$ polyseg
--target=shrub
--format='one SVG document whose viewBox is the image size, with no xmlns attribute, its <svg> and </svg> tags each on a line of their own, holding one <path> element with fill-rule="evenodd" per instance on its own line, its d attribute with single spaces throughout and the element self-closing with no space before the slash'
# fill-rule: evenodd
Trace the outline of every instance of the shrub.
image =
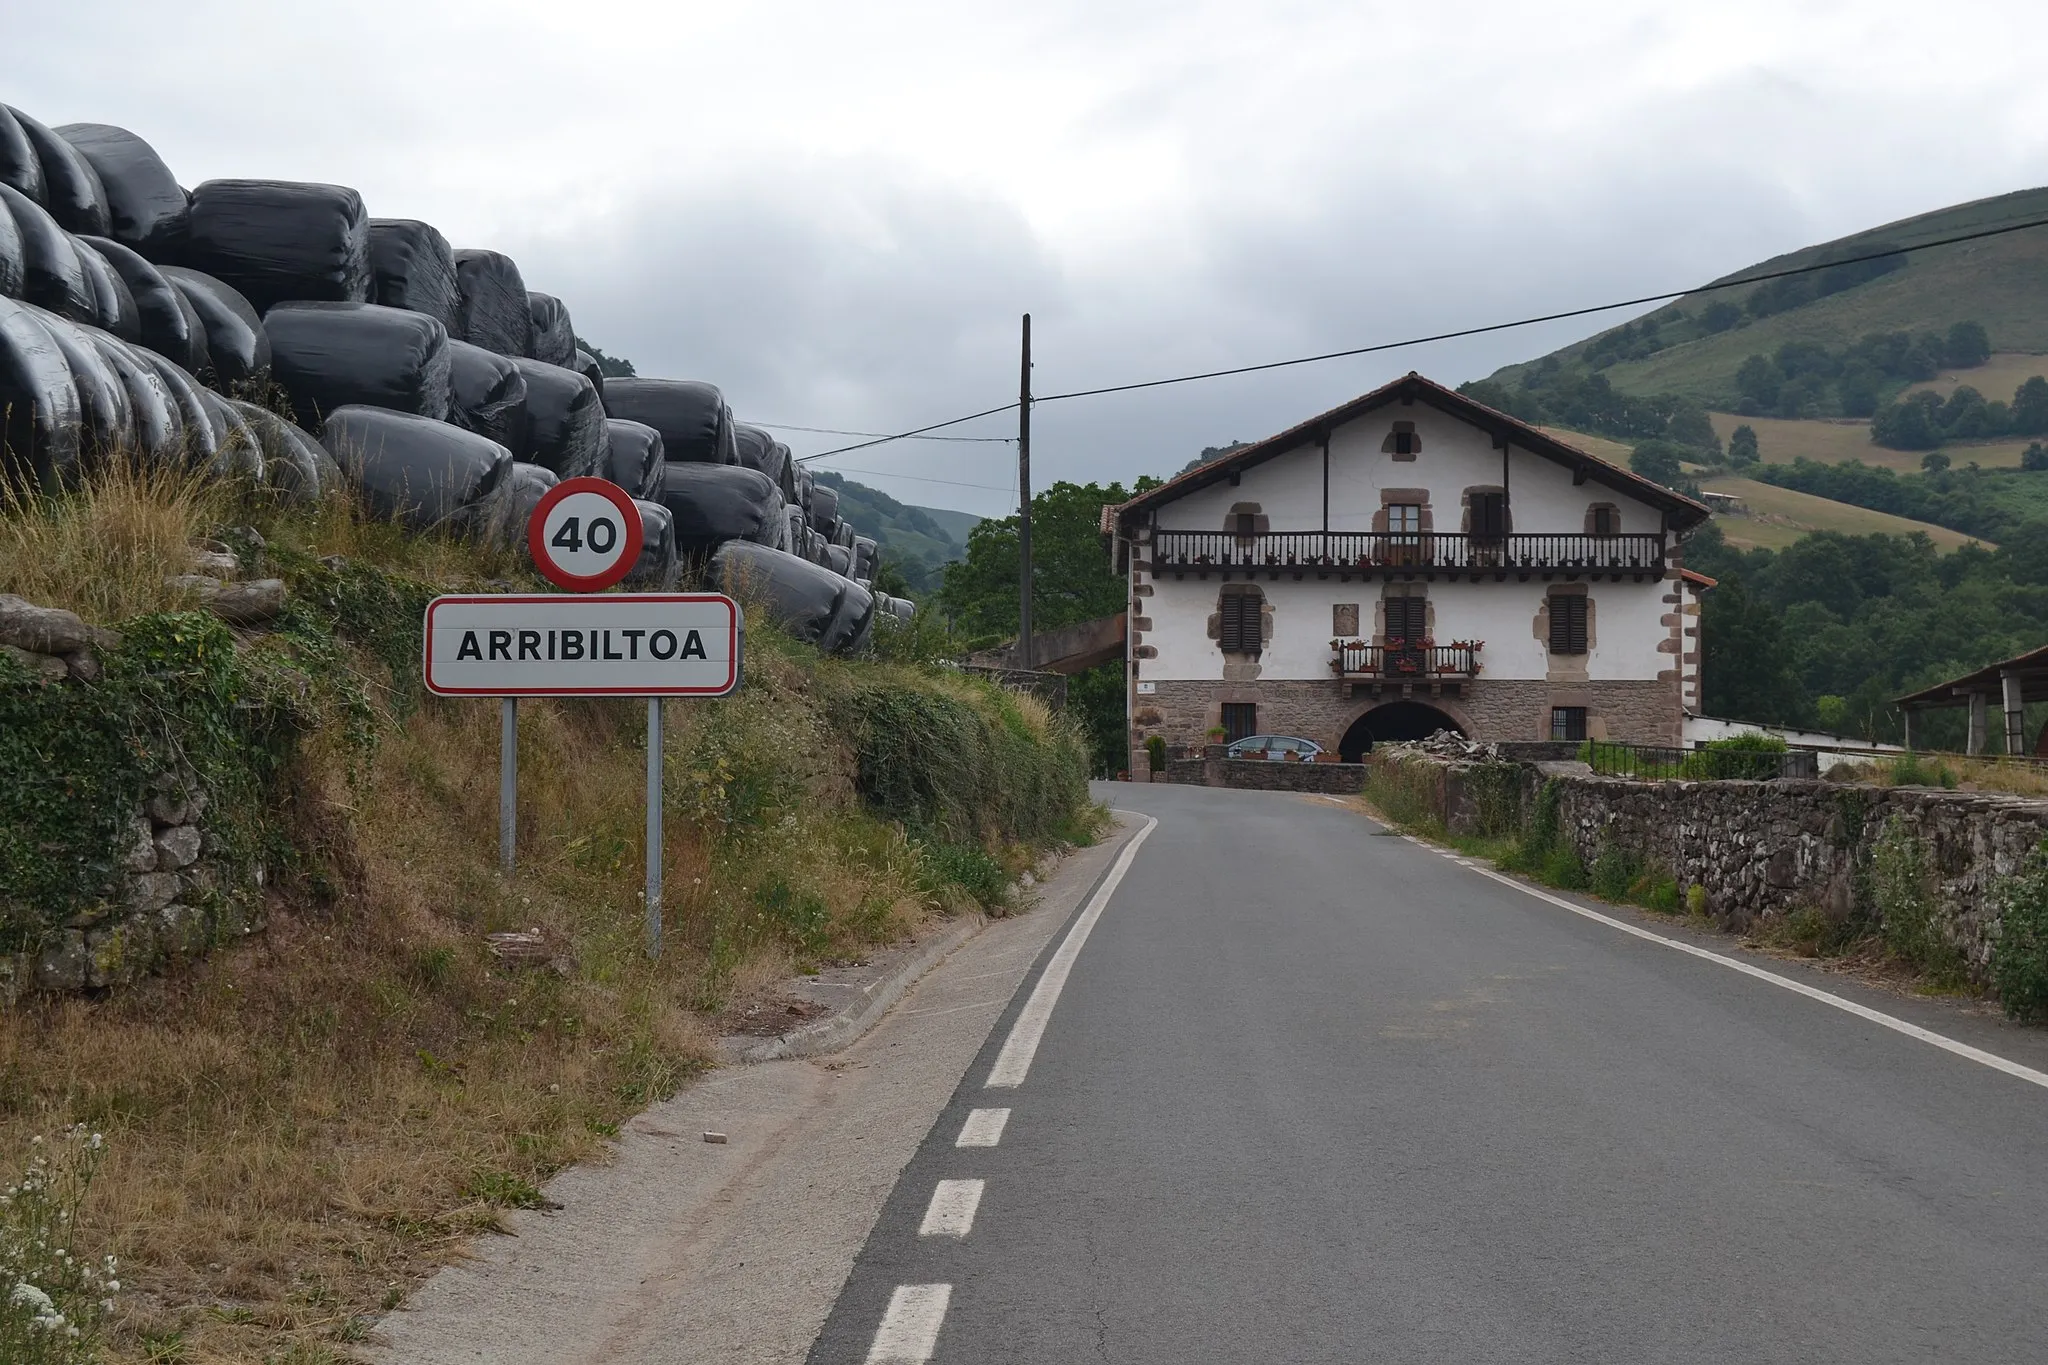
<svg viewBox="0 0 2048 1365">
<path fill-rule="evenodd" d="M 1164 772 L 1167 766 L 1167 747 L 1165 739 L 1161 736 L 1155 735 L 1148 738 L 1145 745 L 1148 759 L 1149 770 L 1154 773 Z"/>
<path fill-rule="evenodd" d="M 1919 755 L 1909 752 L 1889 761 L 1882 769 L 1885 784 L 1891 786 L 1936 786 L 1953 790 L 1958 784 L 1957 774 L 1945 762 L 1925 759 Z"/>
<path fill-rule="evenodd" d="M 1518 765 L 1510 763 L 1481 763 L 1466 769 L 1463 777 L 1464 789 L 1472 805 L 1479 835 L 1488 838 L 1501 838 L 1516 834 L 1521 824 L 1520 810 L 1522 771 Z"/>
<path fill-rule="evenodd" d="M 1602 847 L 1588 873 L 1589 888 L 1601 898 L 1613 901 L 1622 901 L 1629 898 L 1630 890 L 1639 877 L 1641 869 L 1640 859 L 1630 850 L 1614 843 L 1608 843 Z"/>
<path fill-rule="evenodd" d="M 1937 888 L 1925 843 L 1895 816 L 1887 822 L 1872 849 L 1871 884 L 1884 943 L 1895 958 L 1926 975 L 1936 987 L 1953 988 L 1965 980 L 1965 958 L 1944 931 Z"/>
<path fill-rule="evenodd" d="M 1545 852 L 1536 874 L 1543 882 L 1561 889 L 1584 889 L 1588 880 L 1587 871 L 1576 850 L 1566 843 L 1560 843 Z"/>
<path fill-rule="evenodd" d="M 1405 827 L 1439 827 L 1443 821 L 1437 769 L 1429 765 L 1376 757 L 1368 766 L 1364 795 L 1390 823 Z"/>
<path fill-rule="evenodd" d="M 1558 805 L 1562 787 L 1554 777 L 1544 783 L 1532 804 L 1529 817 L 1514 848 L 1501 861 L 1501 865 L 1509 870 L 1538 875 L 1559 836 L 1559 820 Z"/>
<path fill-rule="evenodd" d="M 1703 885 L 1695 884 L 1686 888 L 1684 895 L 1685 912 L 1694 917 L 1705 917 L 1708 911 L 1707 893 Z"/>
<path fill-rule="evenodd" d="M 1994 889 L 1993 899 L 2000 909 L 1999 934 L 1993 945 L 1990 964 L 1992 978 L 2006 1014 L 2019 1021 L 2036 1022 L 2048 1020 L 2048 841 L 2043 841 L 2017 873 Z"/>
</svg>

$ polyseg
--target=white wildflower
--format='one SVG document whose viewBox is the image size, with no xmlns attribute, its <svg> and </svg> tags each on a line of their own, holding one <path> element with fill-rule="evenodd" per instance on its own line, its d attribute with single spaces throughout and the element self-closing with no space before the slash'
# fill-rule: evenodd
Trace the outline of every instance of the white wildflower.
<svg viewBox="0 0 2048 1365">
<path fill-rule="evenodd" d="M 52 1311 L 54 1307 L 53 1302 L 46 1293 L 33 1284 L 23 1281 L 15 1286 L 9 1297 L 9 1302 L 15 1306 L 28 1306 L 35 1312 L 40 1314 Z"/>
</svg>

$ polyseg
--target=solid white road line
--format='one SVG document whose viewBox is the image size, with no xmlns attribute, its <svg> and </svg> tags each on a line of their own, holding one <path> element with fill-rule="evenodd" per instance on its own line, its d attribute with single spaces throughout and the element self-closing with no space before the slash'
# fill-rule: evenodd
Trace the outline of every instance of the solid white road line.
<svg viewBox="0 0 2048 1365">
<path fill-rule="evenodd" d="M 1650 931 L 1559 897 L 1475 863 L 1472 867 L 1482 875 L 1554 905 L 1645 940 L 1700 958 L 1796 993 L 1992 1069 L 2047 1089 L 2048 1074 L 1961 1042 L 1813 986 L 1764 970 L 1752 964 Z"/>
<path fill-rule="evenodd" d="M 956 1142 L 956 1147 L 994 1147 L 998 1145 L 1011 1113 L 1009 1108 L 976 1108 L 969 1113 Z"/>
<path fill-rule="evenodd" d="M 948 1307 L 952 1286 L 948 1284 L 900 1285 L 894 1291 L 867 1358 L 867 1365 L 921 1365 L 930 1360 Z"/>
<path fill-rule="evenodd" d="M 945 1179 L 937 1183 L 919 1230 L 920 1237 L 940 1236 L 962 1238 L 970 1234 L 986 1182 L 980 1179 Z"/>
<path fill-rule="evenodd" d="M 1101 913 L 1126 874 L 1137 851 L 1159 822 L 1148 815 L 1143 826 L 1127 843 L 1102 884 L 1070 930 L 1046 968 L 1012 1028 L 984 1085 L 989 1088 L 1015 1087 L 1023 1083 L 1073 964 Z"/>
</svg>

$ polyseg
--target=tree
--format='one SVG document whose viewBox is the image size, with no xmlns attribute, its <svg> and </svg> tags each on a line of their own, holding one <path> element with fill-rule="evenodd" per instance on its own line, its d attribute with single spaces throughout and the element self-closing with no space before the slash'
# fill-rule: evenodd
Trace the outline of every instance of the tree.
<svg viewBox="0 0 2048 1365">
<path fill-rule="evenodd" d="M 1671 441 L 1714 456 L 1721 454 L 1721 442 L 1706 411 L 1695 403 L 1683 403 L 1674 409 L 1667 423 L 1666 438 Z"/>
<path fill-rule="evenodd" d="M 1636 446 L 1630 457 L 1630 470 L 1667 487 L 1675 486 L 1682 478 L 1681 461 L 1692 456 L 1695 452 L 1666 440 L 1651 440 Z"/>
<path fill-rule="evenodd" d="M 594 344 L 580 337 L 575 337 L 576 345 L 591 356 L 597 363 L 601 374 L 605 377 L 635 377 L 636 373 L 633 363 L 623 358 L 608 355 Z"/>
<path fill-rule="evenodd" d="M 1709 305 L 1700 313 L 1699 322 L 1706 333 L 1713 334 L 1723 332 L 1735 326 L 1743 317 L 1742 308 L 1722 298 Z"/>
<path fill-rule="evenodd" d="M 1991 355 L 1991 345 L 1985 328 L 1974 320 L 1955 323 L 1948 331 L 1943 349 L 1946 362 L 1950 367 L 1969 368 L 1985 364 Z"/>
<path fill-rule="evenodd" d="M 2016 391 L 2009 412 L 2009 425 L 2013 434 L 2023 436 L 2037 436 L 2048 435 L 2048 379 L 2037 374 L 2023 382 Z"/>
<path fill-rule="evenodd" d="M 2020 467 L 2024 472 L 2039 472 L 2048 471 L 2048 446 L 2039 441 L 2034 441 L 2023 451 Z"/>
<path fill-rule="evenodd" d="M 1701 628 L 1705 651 L 1702 670 L 1702 706 L 1708 715 L 1763 724 L 1786 724 L 1801 720 L 1805 699 L 1778 613 L 1748 593 L 1741 578 L 1725 578 L 1704 599 Z"/>
<path fill-rule="evenodd" d="M 1730 435 L 1727 451 L 1729 462 L 1739 467 L 1757 464 L 1761 458 L 1757 434 L 1752 426 L 1744 424 L 1737 427 Z"/>
<path fill-rule="evenodd" d="M 1932 449 L 1940 444 L 1942 435 L 1939 420 L 1941 401 L 1938 395 L 1923 391 L 1911 395 L 1903 401 L 1885 406 L 1874 415 L 1871 428 L 1871 438 L 1874 443 L 1891 449 L 1912 450 Z"/>
<path fill-rule="evenodd" d="M 1742 362 L 1736 373 L 1736 387 L 1740 395 L 1766 409 L 1773 407 L 1778 400 L 1783 378 L 1775 362 L 1767 355 L 1753 354 Z"/>
<path fill-rule="evenodd" d="M 1949 469 L 1952 463 L 1951 458 L 1947 453 L 1938 450 L 1930 452 L 1923 456 L 1920 462 L 1920 466 L 1923 472 L 1936 473 Z"/>
<path fill-rule="evenodd" d="M 1962 385 L 1957 388 L 1942 406 L 1936 420 L 1943 434 L 1950 439 L 1969 440 L 2002 434 L 1993 420 L 1982 394 L 1972 386 Z"/>
<path fill-rule="evenodd" d="M 1853 360 L 1846 365 L 1836 383 L 1839 406 L 1843 415 L 1851 417 L 1871 417 L 1878 408 L 1882 393 L 1883 375 L 1873 366 L 1864 360 Z"/>
</svg>

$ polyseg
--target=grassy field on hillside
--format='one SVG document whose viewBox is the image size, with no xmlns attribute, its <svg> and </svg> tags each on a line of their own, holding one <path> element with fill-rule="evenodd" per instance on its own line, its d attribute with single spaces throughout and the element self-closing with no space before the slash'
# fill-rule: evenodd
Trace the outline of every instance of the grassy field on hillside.
<svg viewBox="0 0 2048 1365">
<path fill-rule="evenodd" d="M 1983 543 L 1953 530 L 1743 478 L 1725 477 L 1709 480 L 1701 486 L 1705 491 L 1728 494 L 1742 499 L 1748 508 L 1747 514 L 1717 515 L 1714 521 L 1730 544 L 1743 548 L 1782 549 L 1810 531 L 1834 531 L 1849 535 L 1925 533 L 1942 552 L 1972 543 Z"/>
<path fill-rule="evenodd" d="M 1757 434 L 1761 456 L 1765 463 L 1790 464 L 1801 458 L 1831 464 L 1852 460 L 1905 473 L 1919 472 L 1925 452 L 1894 450 L 1871 443 L 1867 421 L 1799 420 L 1741 416 L 1722 412 L 1708 414 L 1725 445 L 1736 426 L 1749 425 Z M 1942 447 L 1957 467 L 1975 462 L 1986 468 L 2016 468 L 2030 440 L 2023 438 L 1983 442 L 1958 442 Z"/>
<path fill-rule="evenodd" d="M 1641 361 L 1619 363 L 1604 371 L 1615 390 L 1638 395 L 1676 392 L 1710 405 L 1732 405 L 1734 373 L 1746 355 L 1773 352 L 1785 341 L 1806 340 L 1841 347 L 1871 332 L 1945 330 L 1955 322 L 1973 320 L 1984 324 L 1995 347 L 2008 352 L 2048 352 L 2048 227 L 1914 253 L 1903 269 L 1845 291 L 1763 319 L 1748 319 L 1731 330 L 1675 346 Z M 1743 278 L 1810 263 L 1828 252 L 1900 246 L 2048 215 L 2048 188 L 2028 190 L 1931 212 L 1761 262 L 1722 278 Z M 1679 308 L 1695 313 L 1716 298 L 1740 303 L 1750 291 L 1740 288 L 1687 297 L 1647 315 L 1660 320 Z M 1525 366 L 1517 365 L 1497 373 L 1496 379 L 1512 381 Z M 1576 342 L 1556 353 L 1567 360 L 1584 348 Z"/>
<path fill-rule="evenodd" d="M 1992 355 L 1985 365 L 1967 369 L 1945 370 L 1933 380 L 1908 386 L 1907 392 L 1927 390 L 1946 396 L 1962 385 L 1974 387 L 1987 398 L 2010 402 L 2015 391 L 2031 376 L 2048 376 L 2048 355 L 2019 352 L 2000 352 Z"/>
<path fill-rule="evenodd" d="M 1628 467 L 1632 449 L 1627 443 L 1559 427 L 1542 427 L 1546 434 L 1608 463 L 1624 468 Z"/>
</svg>

